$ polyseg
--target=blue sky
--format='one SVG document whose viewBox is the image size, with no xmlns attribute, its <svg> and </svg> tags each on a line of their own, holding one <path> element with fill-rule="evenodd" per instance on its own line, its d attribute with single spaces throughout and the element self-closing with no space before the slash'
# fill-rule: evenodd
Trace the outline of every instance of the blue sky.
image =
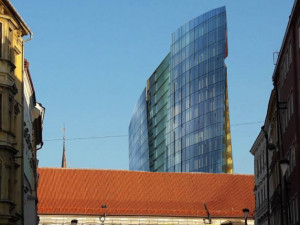
<svg viewBox="0 0 300 225">
<path fill-rule="evenodd" d="M 169 50 L 172 32 L 189 20 L 217 7 L 226 5 L 227 15 L 229 55 L 226 60 L 228 71 L 229 100 L 234 168 L 234 173 L 253 174 L 253 158 L 249 151 L 263 123 L 235 126 L 237 124 L 260 121 L 264 121 L 270 92 L 272 88 L 273 52 L 279 51 L 294 0 L 255 0 L 251 1 L 231 0 L 147 0 L 91 0 L 87 1 L 71 0 L 28 0 L 24 1 L 10 0 L 34 33 L 33 39 L 25 45 L 25 57 L 30 61 L 30 69 L 35 88 L 37 100 L 46 107 L 43 138 L 47 140 L 62 138 L 62 125 L 66 125 L 66 138 L 128 135 L 128 126 L 134 106 L 144 87 L 148 78 L 167 54 Z M 112 169 L 128 169 L 128 137 L 124 137 L 66 141 L 66 146 L 68 167 Z M 46 167 L 57 167 L 61 166 L 62 148 L 62 141 L 45 141 L 44 147 L 38 152 L 39 166 Z"/>
</svg>

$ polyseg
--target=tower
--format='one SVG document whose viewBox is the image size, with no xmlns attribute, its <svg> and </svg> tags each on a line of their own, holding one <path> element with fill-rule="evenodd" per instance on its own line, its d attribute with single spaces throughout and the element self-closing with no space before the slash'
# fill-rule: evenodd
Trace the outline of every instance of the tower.
<svg viewBox="0 0 300 225">
<path fill-rule="evenodd" d="M 170 52 L 150 77 L 144 90 L 135 108 L 129 127 L 129 170 L 135 170 L 178 172 L 201 172 L 224 173 L 233 173 L 228 101 L 227 70 L 224 59 L 228 56 L 227 40 L 226 7 L 221 7 L 210 11 L 186 23 L 175 31 L 172 35 L 171 47 Z"/>
<path fill-rule="evenodd" d="M 63 133 L 63 152 L 62 159 L 62 163 L 61 167 L 63 168 L 67 168 L 66 156 L 65 141 L 65 127 L 64 125 L 62 129 Z"/>
<path fill-rule="evenodd" d="M 229 123 L 229 116 L 227 86 L 227 69 L 225 63 L 225 59 L 228 55 L 227 44 L 227 35 L 226 12 L 225 6 L 210 11 L 186 23 L 175 31 L 172 36 L 170 59 L 169 109 L 168 114 L 166 158 L 165 170 L 171 172 L 198 172 L 229 173 L 233 172 L 231 149 L 231 143 Z"/>
</svg>

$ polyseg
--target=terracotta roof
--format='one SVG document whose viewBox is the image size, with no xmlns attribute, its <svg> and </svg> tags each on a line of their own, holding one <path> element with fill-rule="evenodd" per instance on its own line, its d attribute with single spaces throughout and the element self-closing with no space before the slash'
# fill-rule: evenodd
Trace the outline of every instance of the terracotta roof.
<svg viewBox="0 0 300 225">
<path fill-rule="evenodd" d="M 105 213 L 108 215 L 144 215 L 167 216 L 207 216 L 203 203 L 206 203 L 208 210 L 212 217 L 243 217 L 242 208 L 250 208 L 250 216 L 253 214 L 255 203 L 253 191 L 254 183 L 254 175 L 248 175 L 217 174 L 199 173 L 162 173 L 142 172 L 115 170 L 104 170 L 57 168 L 39 168 L 38 172 L 40 174 L 38 190 L 38 213 L 55 215 L 62 214 L 89 215 L 100 215 Z M 104 203 L 107 207 L 106 209 L 100 208 Z"/>
</svg>

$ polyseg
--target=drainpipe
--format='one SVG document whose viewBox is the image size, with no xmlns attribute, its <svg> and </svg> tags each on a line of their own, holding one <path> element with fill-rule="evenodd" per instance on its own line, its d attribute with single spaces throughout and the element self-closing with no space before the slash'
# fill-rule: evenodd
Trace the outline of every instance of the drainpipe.
<svg viewBox="0 0 300 225">
<path fill-rule="evenodd" d="M 268 225 L 270 225 L 270 213 L 269 209 L 270 211 L 269 190 L 269 159 L 268 155 L 269 147 L 268 134 L 265 130 L 264 128 L 266 127 L 262 126 L 261 129 L 263 131 L 266 142 L 266 159 L 267 169 L 266 167 L 267 171 L 267 208 L 268 206 L 267 213 Z"/>
<path fill-rule="evenodd" d="M 28 41 L 32 40 L 33 36 L 33 34 L 34 33 L 30 32 L 30 35 L 27 39 L 23 40 L 23 57 L 24 55 L 24 43 L 28 42 Z"/>
<path fill-rule="evenodd" d="M 40 147 L 37 148 L 36 151 L 40 150 L 43 146 L 44 143 L 42 141 Z"/>
<path fill-rule="evenodd" d="M 276 105 L 277 127 L 277 137 L 278 141 L 277 144 L 279 155 L 279 160 L 283 159 L 282 158 L 283 153 L 282 142 L 281 122 L 280 113 L 280 106 L 279 101 L 278 90 L 277 85 L 275 80 L 273 78 L 273 84 L 275 92 Z M 280 195 L 280 199 L 281 207 L 280 205 L 281 211 L 281 224 L 284 224 L 283 215 L 283 195 L 281 174 L 280 167 L 279 170 L 279 177 Z"/>
</svg>

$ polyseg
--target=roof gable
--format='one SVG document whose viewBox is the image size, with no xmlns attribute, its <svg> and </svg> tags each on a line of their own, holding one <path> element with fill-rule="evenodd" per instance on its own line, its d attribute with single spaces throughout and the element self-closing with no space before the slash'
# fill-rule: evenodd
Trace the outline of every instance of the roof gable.
<svg viewBox="0 0 300 225">
<path fill-rule="evenodd" d="M 22 31 L 22 36 L 30 34 L 32 37 L 32 32 L 20 15 L 16 9 L 14 7 L 9 0 L 1 0 L 0 3 L 0 14 L 5 15 L 6 15 L 11 18 L 12 18 L 17 22 L 20 27 Z"/>
</svg>

